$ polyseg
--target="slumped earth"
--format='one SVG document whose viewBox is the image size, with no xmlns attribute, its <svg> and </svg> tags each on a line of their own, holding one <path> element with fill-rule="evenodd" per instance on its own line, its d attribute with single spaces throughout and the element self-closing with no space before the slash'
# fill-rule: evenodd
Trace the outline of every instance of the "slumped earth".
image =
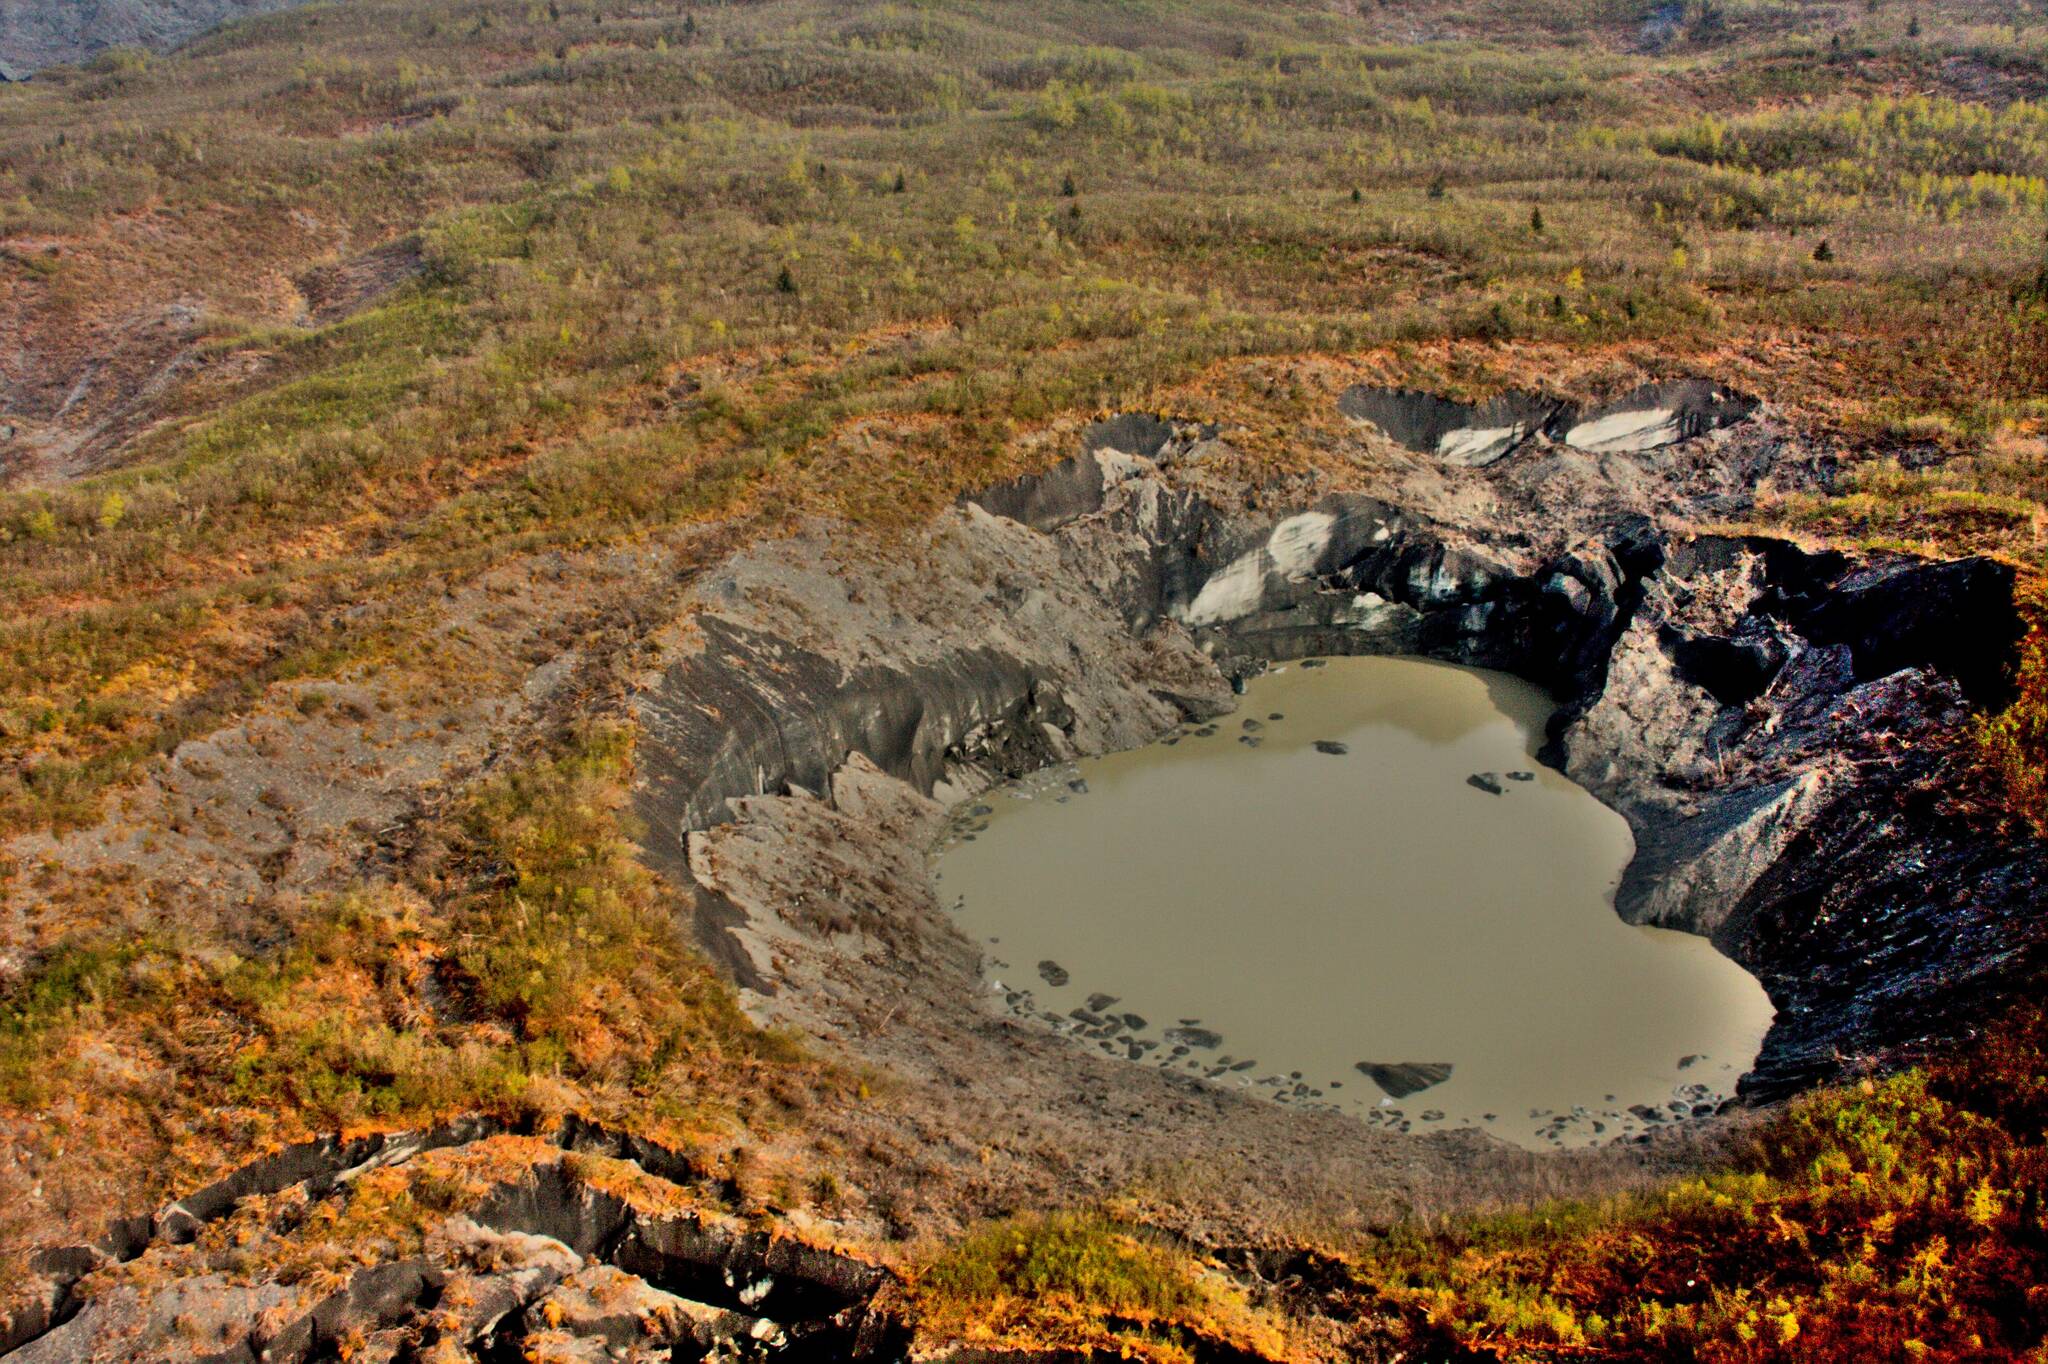
<svg viewBox="0 0 2048 1364">
<path fill-rule="evenodd" d="M 1142 749 L 1044 772 L 975 801 L 949 832 L 935 873 L 965 932 L 986 946 L 989 979 L 1013 1005 L 1112 1053 L 1271 1092 L 1280 1103 L 1333 1105 L 1406 1130 L 1472 1124 L 1530 1146 L 1601 1142 L 1721 1101 L 1756 1053 L 1773 1011 L 1759 983 L 1695 935 L 1626 924 L 1613 913 L 1612 893 L 1634 846 L 1623 819 L 1534 757 L 1552 706 L 1538 689 L 1507 675 L 1411 659 L 1355 658 L 1283 665 L 1250 682 L 1238 712 Z M 1367 1068 L 1420 1064 L 1381 1088 Z"/>
</svg>

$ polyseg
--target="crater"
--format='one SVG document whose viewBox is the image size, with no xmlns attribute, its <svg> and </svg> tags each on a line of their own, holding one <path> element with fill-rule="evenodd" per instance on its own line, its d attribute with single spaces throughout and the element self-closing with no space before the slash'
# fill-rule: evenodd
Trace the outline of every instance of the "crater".
<svg viewBox="0 0 2048 1364">
<path fill-rule="evenodd" d="M 953 822 L 934 872 L 962 930 L 988 946 L 990 978 L 1018 1015 L 1049 1024 L 1083 1045 L 1146 1067 L 1180 1071 L 1287 1105 L 1335 1109 L 1403 1132 L 1474 1126 L 1531 1147 L 1590 1144 L 1718 1109 L 1754 1056 L 1774 1012 L 1761 985 L 1699 936 L 1623 922 L 1613 895 L 1634 848 L 1626 820 L 1536 756 L 1555 705 L 1537 687 L 1505 674 L 1407 658 L 1340 658 L 1275 668 L 1248 681 L 1238 712 L 1224 722 L 1186 726 L 1148 747 L 1047 770 L 983 796 Z"/>
</svg>

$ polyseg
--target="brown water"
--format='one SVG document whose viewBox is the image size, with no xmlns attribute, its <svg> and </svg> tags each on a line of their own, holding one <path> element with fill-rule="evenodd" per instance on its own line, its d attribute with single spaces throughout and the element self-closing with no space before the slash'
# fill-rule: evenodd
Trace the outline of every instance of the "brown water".
<svg viewBox="0 0 2048 1364">
<path fill-rule="evenodd" d="M 1537 689 L 1505 675 L 1409 659 L 1334 659 L 1321 666 L 1287 665 L 1252 681 L 1237 713 L 1143 749 L 1042 773 L 971 802 L 949 832 L 934 872 L 964 931 L 986 945 L 988 978 L 1016 1010 L 1076 1033 L 1077 1042 L 1301 1105 L 1335 1105 L 1374 1122 L 1421 1131 L 1470 1124 L 1533 1147 L 1603 1141 L 1650 1126 L 1632 1104 L 1673 1114 L 1724 1098 L 1755 1053 L 1772 1013 L 1761 986 L 1699 937 L 1622 923 L 1611 895 L 1633 846 L 1623 819 L 1533 757 L 1551 706 Z M 1358 1063 L 1449 1063 L 1450 1077 L 1401 1099 L 1388 1096 Z M 1469 784 L 1475 773 L 1493 773 L 1502 795 Z M 1317 751 L 1318 739 L 1349 746 L 1341 756 Z"/>
</svg>

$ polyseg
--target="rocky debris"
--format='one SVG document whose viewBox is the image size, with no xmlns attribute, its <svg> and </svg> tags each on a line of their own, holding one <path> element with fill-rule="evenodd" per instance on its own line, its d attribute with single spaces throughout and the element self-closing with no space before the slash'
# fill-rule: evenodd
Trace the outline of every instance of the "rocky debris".
<svg viewBox="0 0 2048 1364">
<path fill-rule="evenodd" d="M 1466 780 L 1466 784 L 1484 792 L 1497 796 L 1503 795 L 1507 792 L 1499 773 L 1489 772 L 1470 774 Z"/>
<path fill-rule="evenodd" d="M 1386 1063 L 1358 1062 L 1354 1067 L 1391 1098 L 1402 1099 L 1448 1080 L 1453 1072 L 1453 1063 Z"/>
<path fill-rule="evenodd" d="M 1194 1026 L 1180 1025 L 1166 1030 L 1163 1035 L 1168 1043 L 1189 1048 L 1204 1050 L 1213 1050 L 1221 1046 L 1223 1039 L 1221 1034 L 1209 1029 Z"/>
<path fill-rule="evenodd" d="M 1042 960 L 1037 965 L 1037 971 L 1044 983 L 1051 987 L 1058 988 L 1066 986 L 1071 978 L 1070 973 L 1056 962 L 1051 960 Z"/>
<path fill-rule="evenodd" d="M 1336 756 L 1348 755 L 1350 751 L 1348 745 L 1342 741 L 1324 740 L 1315 740 L 1312 745 L 1313 749 L 1318 753 Z"/>
</svg>

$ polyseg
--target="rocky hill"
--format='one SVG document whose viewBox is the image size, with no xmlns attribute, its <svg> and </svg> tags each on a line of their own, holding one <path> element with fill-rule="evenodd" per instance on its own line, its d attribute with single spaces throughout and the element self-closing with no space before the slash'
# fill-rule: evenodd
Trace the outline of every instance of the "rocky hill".
<svg viewBox="0 0 2048 1364">
<path fill-rule="evenodd" d="M 20 79 L 47 65 L 82 62 L 109 48 L 138 47 L 162 51 L 174 47 L 225 22 L 248 15 L 284 8 L 300 0 L 0 0 L 0 68 Z"/>
</svg>

